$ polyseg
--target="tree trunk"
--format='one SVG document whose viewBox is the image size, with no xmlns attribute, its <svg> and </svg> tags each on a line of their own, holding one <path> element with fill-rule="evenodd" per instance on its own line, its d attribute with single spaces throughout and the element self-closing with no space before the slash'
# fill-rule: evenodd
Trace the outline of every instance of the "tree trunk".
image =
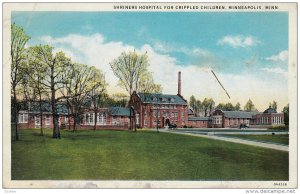
<svg viewBox="0 0 300 194">
<path fill-rule="evenodd" d="M 13 85 L 13 104 L 14 110 L 15 126 L 15 140 L 17 141 L 19 140 L 19 136 L 18 123 L 18 108 L 17 104 L 16 91 L 16 87 L 14 83 Z"/>
<path fill-rule="evenodd" d="M 43 118 L 42 120 L 43 117 L 41 99 L 41 94 L 39 97 L 39 102 L 40 116 L 40 124 L 41 130 L 40 133 L 42 137 L 43 135 Z"/>
<path fill-rule="evenodd" d="M 94 114 L 95 112 L 94 121 L 94 130 L 96 130 L 97 118 L 97 109 L 95 109 Z"/>
<path fill-rule="evenodd" d="M 76 123 L 77 123 L 75 119 L 74 119 L 73 132 L 75 132 L 76 128 Z"/>
</svg>

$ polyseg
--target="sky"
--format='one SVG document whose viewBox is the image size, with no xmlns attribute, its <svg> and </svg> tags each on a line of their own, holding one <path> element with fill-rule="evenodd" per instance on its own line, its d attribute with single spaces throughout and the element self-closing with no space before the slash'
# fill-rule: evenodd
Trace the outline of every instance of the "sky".
<svg viewBox="0 0 300 194">
<path fill-rule="evenodd" d="M 150 64 L 149 69 L 152 73 L 155 82 L 162 85 L 163 93 L 170 94 L 177 94 L 177 79 L 178 71 L 181 71 L 182 79 L 182 95 L 188 100 L 192 94 L 201 101 L 206 97 L 215 99 L 216 104 L 221 102 L 225 103 L 229 102 L 235 104 L 239 102 L 243 107 L 250 98 L 259 111 L 264 111 L 273 100 L 277 101 L 279 112 L 288 102 L 288 12 L 282 12 L 44 12 L 35 12 L 12 12 L 12 21 L 24 28 L 26 32 L 31 38 L 27 46 L 31 46 L 39 44 L 49 44 L 53 46 L 55 52 L 63 51 L 75 62 L 93 65 L 102 70 L 109 85 L 108 91 L 110 94 L 124 92 L 117 84 L 117 79 L 110 68 L 109 63 L 119 56 L 122 52 L 135 50 L 139 53 L 147 52 Z M 230 99 L 226 94 L 213 75 L 210 70 L 214 71 L 229 94 Z"/>
</svg>

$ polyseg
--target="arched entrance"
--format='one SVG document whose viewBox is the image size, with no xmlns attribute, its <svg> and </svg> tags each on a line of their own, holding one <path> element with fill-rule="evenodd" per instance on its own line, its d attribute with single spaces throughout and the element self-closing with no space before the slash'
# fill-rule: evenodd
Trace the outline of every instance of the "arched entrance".
<svg viewBox="0 0 300 194">
<path fill-rule="evenodd" d="M 167 126 L 170 126 L 170 121 L 168 117 L 165 122 L 166 127 Z"/>
</svg>

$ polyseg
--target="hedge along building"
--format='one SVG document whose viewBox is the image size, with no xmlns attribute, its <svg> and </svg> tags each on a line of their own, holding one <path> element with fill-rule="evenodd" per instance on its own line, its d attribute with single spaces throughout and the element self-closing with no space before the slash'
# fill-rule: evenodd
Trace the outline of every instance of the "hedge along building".
<svg viewBox="0 0 300 194">
<path fill-rule="evenodd" d="M 159 127 L 157 128 L 162 128 L 171 124 L 176 124 L 178 128 L 187 125 L 188 115 L 188 104 L 186 100 L 182 97 L 181 92 L 181 71 L 178 74 L 178 94 L 174 95 L 154 93 L 137 93 L 134 91 L 132 95 L 128 104 L 134 111 L 135 124 L 136 124 L 138 128 L 154 128 Z"/>
</svg>

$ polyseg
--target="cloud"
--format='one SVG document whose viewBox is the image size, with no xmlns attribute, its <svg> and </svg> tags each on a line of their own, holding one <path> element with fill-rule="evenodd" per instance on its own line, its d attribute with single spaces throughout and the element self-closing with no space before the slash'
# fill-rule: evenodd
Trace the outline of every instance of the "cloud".
<svg viewBox="0 0 300 194">
<path fill-rule="evenodd" d="M 287 78 L 288 76 L 288 71 L 286 71 L 286 70 L 279 67 L 270 68 L 266 67 L 264 68 L 262 68 L 260 69 L 269 73 L 277 74 L 282 75 Z"/>
<path fill-rule="evenodd" d="M 264 58 L 269 61 L 279 62 L 284 63 L 288 62 L 288 54 L 289 54 L 287 50 L 284 50 L 282 51 L 276 55 L 273 55 L 269 57 Z"/>
<path fill-rule="evenodd" d="M 238 35 L 234 36 L 230 35 L 228 35 L 222 38 L 223 39 L 218 40 L 217 44 L 220 45 L 228 45 L 234 48 L 243 47 L 241 48 L 246 48 L 255 46 L 261 43 L 258 39 L 252 36 L 248 36 Z"/>
<path fill-rule="evenodd" d="M 105 73 L 105 77 L 109 85 L 108 92 L 111 94 L 118 92 L 124 92 L 124 90 L 117 86 L 117 79 L 114 75 L 110 67 L 109 63 L 123 52 L 135 49 L 138 53 L 143 53 L 147 51 L 150 65 L 149 69 L 153 74 L 155 82 L 161 84 L 163 88 L 163 93 L 170 94 L 177 94 L 177 87 L 178 71 L 182 71 L 182 94 L 187 100 L 191 95 L 195 95 L 198 99 L 202 100 L 206 97 L 212 97 L 217 103 L 224 102 L 229 102 L 233 103 L 240 102 L 243 106 L 250 97 L 259 110 L 264 110 L 273 99 L 275 95 L 280 107 L 287 104 L 287 84 L 285 80 L 272 77 L 265 79 L 265 75 L 247 72 L 239 74 L 224 73 L 220 70 L 214 69 L 220 80 L 232 98 L 229 99 L 212 74 L 209 67 L 214 67 L 214 64 L 205 68 L 205 65 L 199 66 L 191 64 L 186 64 L 185 66 L 179 65 L 177 60 L 174 56 L 170 56 L 168 52 L 158 52 L 157 45 L 143 44 L 140 48 L 136 48 L 132 45 L 114 41 L 106 42 L 104 37 L 98 33 L 97 34 L 85 35 L 72 34 L 62 37 L 57 38 L 46 36 L 40 38 L 41 42 L 50 44 L 56 48 L 55 51 L 60 50 L 65 51 L 67 55 L 71 57 L 74 62 L 78 62 L 90 65 L 94 65 Z M 203 50 L 195 48 L 187 50 L 181 48 L 183 52 L 190 51 L 200 55 L 206 54 Z M 268 71 L 266 68 L 261 71 Z"/>
<path fill-rule="evenodd" d="M 173 52 L 182 53 L 189 56 L 207 57 L 212 56 L 212 52 L 211 54 L 208 50 L 201 48 L 190 48 L 183 46 L 178 45 L 174 43 L 169 43 L 162 41 L 153 41 L 155 42 L 153 46 L 156 51 L 164 53 L 171 53 Z"/>
</svg>

